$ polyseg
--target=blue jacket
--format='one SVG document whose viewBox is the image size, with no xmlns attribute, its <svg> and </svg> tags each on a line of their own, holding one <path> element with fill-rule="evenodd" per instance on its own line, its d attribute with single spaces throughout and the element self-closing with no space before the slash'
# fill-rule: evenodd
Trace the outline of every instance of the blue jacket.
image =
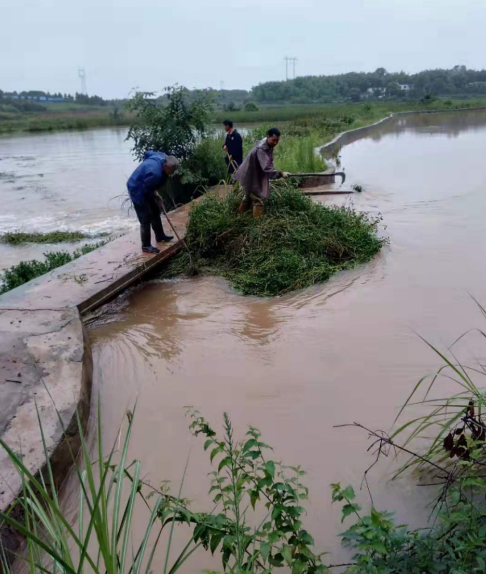
<svg viewBox="0 0 486 574">
<path fill-rule="evenodd" d="M 152 151 L 147 151 L 144 155 L 144 160 L 131 175 L 127 182 L 127 186 L 129 194 L 134 204 L 142 204 L 145 196 L 148 194 L 153 194 L 155 190 L 161 187 L 165 181 L 165 174 L 162 169 L 167 157 L 165 153 Z"/>
</svg>

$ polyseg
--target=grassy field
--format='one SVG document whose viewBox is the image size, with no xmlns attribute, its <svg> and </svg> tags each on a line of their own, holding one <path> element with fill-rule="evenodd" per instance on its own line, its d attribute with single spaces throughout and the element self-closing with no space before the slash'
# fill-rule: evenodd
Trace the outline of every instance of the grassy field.
<svg viewBox="0 0 486 574">
<path fill-rule="evenodd" d="M 353 116 L 357 119 L 364 117 L 379 119 L 393 112 L 406 111 L 466 109 L 486 106 L 486 98 L 474 100 L 438 100 L 426 105 L 419 102 L 395 102 L 349 103 L 314 105 L 286 105 L 261 107 L 257 112 L 238 111 L 234 112 L 220 110 L 214 111 L 214 122 L 219 125 L 227 118 L 238 124 L 267 124 L 315 118 L 320 116 L 339 117 L 344 115 Z M 134 119 L 133 115 L 123 109 L 117 111 L 111 106 L 90 106 L 67 102 L 57 104 L 51 103 L 46 104 L 46 111 L 40 112 L 18 113 L 0 110 L 0 134 L 16 132 L 28 132 L 85 129 L 114 126 L 128 126 Z"/>
<path fill-rule="evenodd" d="M 404 111 L 445 110 L 469 108 L 486 106 L 486 98 L 474 100 L 437 100 L 428 105 L 420 102 L 397 102 L 391 101 L 362 103 L 353 103 L 349 102 L 334 104 L 312 105 L 287 105 L 262 107 L 256 112 L 239 111 L 235 112 L 217 111 L 214 115 L 216 123 L 221 123 L 226 119 L 230 119 L 236 123 L 260 123 L 290 121 L 315 117 L 321 115 L 336 117 L 343 115 L 362 115 L 364 110 L 372 108 L 377 116 L 382 117 L 390 113 Z"/>
</svg>

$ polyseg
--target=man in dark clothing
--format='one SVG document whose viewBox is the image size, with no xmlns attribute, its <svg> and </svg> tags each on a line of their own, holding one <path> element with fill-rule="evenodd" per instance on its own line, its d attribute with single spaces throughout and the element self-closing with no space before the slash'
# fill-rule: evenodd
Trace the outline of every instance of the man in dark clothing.
<svg viewBox="0 0 486 574">
<path fill-rule="evenodd" d="M 228 173 L 233 174 L 243 161 L 243 144 L 241 136 L 233 126 L 233 122 L 229 120 L 225 120 L 223 123 L 226 134 L 225 142 L 223 148 L 226 153 L 225 161 L 228 166 Z"/>
<path fill-rule="evenodd" d="M 283 172 L 274 168 L 273 155 L 274 148 L 278 145 L 280 137 L 280 131 L 276 128 L 271 128 L 267 133 L 267 137 L 260 141 L 255 146 L 246 157 L 236 174 L 236 178 L 245 191 L 245 198 L 239 208 L 239 213 L 243 213 L 253 207 L 253 216 L 257 217 L 264 214 L 264 202 L 269 196 L 270 191 L 269 184 L 269 179 L 276 179 L 289 176 L 288 172 Z"/>
<path fill-rule="evenodd" d="M 163 229 L 160 212 L 162 200 L 156 191 L 163 186 L 167 177 L 175 172 L 179 165 L 179 161 L 174 156 L 168 156 L 164 153 L 152 151 L 147 151 L 144 155 L 144 160 L 132 174 L 127 183 L 128 192 L 133 203 L 141 228 L 142 252 L 155 254 L 161 251 L 151 245 L 151 228 L 153 228 L 157 242 L 170 241 L 174 237 L 166 235 Z"/>
</svg>

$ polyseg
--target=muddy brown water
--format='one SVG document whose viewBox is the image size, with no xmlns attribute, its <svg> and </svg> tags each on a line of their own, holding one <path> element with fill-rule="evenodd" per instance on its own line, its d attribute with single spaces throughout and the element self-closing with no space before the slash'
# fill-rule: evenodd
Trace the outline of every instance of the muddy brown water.
<svg viewBox="0 0 486 574">
<path fill-rule="evenodd" d="M 481 325 L 481 318 L 468 293 L 486 301 L 485 226 L 486 201 L 484 151 L 486 144 L 486 113 L 468 113 L 403 117 L 377 127 L 372 135 L 343 148 L 341 160 L 350 184 L 359 183 L 366 191 L 341 201 L 352 201 L 356 209 L 382 214 L 390 244 L 370 264 L 337 275 L 327 283 L 271 300 L 239 296 L 221 279 L 206 277 L 169 282 L 154 280 L 126 294 L 107 309 L 104 319 L 90 328 L 95 370 L 95 396 L 100 392 L 104 437 L 108 444 L 114 440 L 125 410 L 138 402 L 130 455 L 142 460 L 143 472 L 154 485 L 168 479 L 176 492 L 188 455 L 189 465 L 183 491 L 197 509 L 210 509 L 208 496 L 210 464 L 201 442 L 190 437 L 183 407 L 194 404 L 220 431 L 223 412 L 228 412 L 240 437 L 249 423 L 261 429 L 265 441 L 275 447 L 275 459 L 304 467 L 310 492 L 307 520 L 318 550 L 330 552 L 329 562 L 347 558 L 336 534 L 342 530 L 339 507 L 330 503 L 330 483 L 339 481 L 359 489 L 364 469 L 372 462 L 365 433 L 355 429 L 335 429 L 334 425 L 358 421 L 373 428 L 390 430 L 395 415 L 418 379 L 438 366 L 440 362 L 418 335 L 444 348 L 465 330 Z M 397 521 L 416 526 L 425 524 L 429 495 L 411 475 L 390 483 L 389 474 L 395 466 L 391 460 L 376 467 L 370 474 L 370 486 L 377 508 L 396 510 Z M 202 552 L 184 570 L 196 572 L 221 565 Z M 135 523 L 141 529 L 147 516 L 141 510 Z M 357 497 L 369 509 L 369 500 L 364 489 Z M 463 352 L 472 357 L 471 347 L 464 342 Z M 182 530 L 178 529 L 179 544 L 184 538 Z"/>
<path fill-rule="evenodd" d="M 389 429 L 398 409 L 418 379 L 440 363 L 417 334 L 440 346 L 451 343 L 460 333 L 482 322 L 468 293 L 485 299 L 486 266 L 482 265 L 486 235 L 484 216 L 486 205 L 483 153 L 486 142 L 486 113 L 473 113 L 403 117 L 378 127 L 371 136 L 343 148 L 341 162 L 347 173 L 349 186 L 358 182 L 366 190 L 347 199 L 358 209 L 382 214 L 390 243 L 374 261 L 353 271 L 342 273 L 324 284 L 274 299 L 243 298 L 220 279 L 206 277 L 170 282 L 153 280 L 111 305 L 104 322 L 91 329 L 95 366 L 95 392 L 101 393 L 103 432 L 108 443 L 114 440 L 125 410 L 138 400 L 131 455 L 141 459 L 144 471 L 154 485 L 167 478 L 177 491 L 187 456 L 190 462 L 183 491 L 197 509 L 208 508 L 209 462 L 200 441 L 191 438 L 182 406 L 192 404 L 220 429 L 222 413 L 228 411 L 241 437 L 250 423 L 261 429 L 265 441 L 275 447 L 275 457 L 289 464 L 301 464 L 307 472 L 306 482 L 310 489 L 307 521 L 319 550 L 331 552 L 330 561 L 346 558 L 336 535 L 340 530 L 340 508 L 331 505 L 329 483 L 340 481 L 359 487 L 364 469 L 371 463 L 366 434 L 354 429 L 335 429 L 334 425 L 358 421 L 375 428 Z M 396 510 L 398 521 L 421 526 L 427 516 L 428 493 L 415 487 L 416 479 L 407 475 L 394 482 L 388 481 L 394 463 L 378 466 L 370 475 L 370 485 L 376 506 Z M 195 572 L 219 565 L 203 553 L 186 568 Z M 365 508 L 370 502 L 364 490 L 358 495 Z M 141 528 L 146 518 L 142 510 L 136 519 Z"/>
</svg>

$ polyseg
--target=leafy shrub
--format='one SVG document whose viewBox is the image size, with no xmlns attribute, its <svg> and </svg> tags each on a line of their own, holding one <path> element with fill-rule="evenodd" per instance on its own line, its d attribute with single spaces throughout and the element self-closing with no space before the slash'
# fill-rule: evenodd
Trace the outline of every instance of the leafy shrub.
<svg viewBox="0 0 486 574">
<path fill-rule="evenodd" d="M 136 119 L 129 129 L 127 140 L 133 140 L 133 154 L 141 161 L 146 150 L 162 151 L 184 160 L 191 156 L 199 139 L 207 134 L 211 120 L 212 102 L 207 93 L 198 93 L 194 101 L 188 102 L 188 92 L 185 88 L 175 86 L 166 88 L 165 98 L 155 98 L 154 92 L 137 92 L 127 105 L 128 109 L 136 114 Z"/>
<path fill-rule="evenodd" d="M 247 102 L 244 107 L 244 110 L 248 112 L 257 112 L 258 110 L 258 109 L 257 105 L 253 102 Z"/>
<path fill-rule="evenodd" d="M 228 172 L 224 157 L 221 140 L 214 137 L 204 137 L 196 146 L 192 154 L 187 160 L 183 162 L 181 167 L 178 171 L 182 184 L 214 185 L 227 178 Z"/>
</svg>

